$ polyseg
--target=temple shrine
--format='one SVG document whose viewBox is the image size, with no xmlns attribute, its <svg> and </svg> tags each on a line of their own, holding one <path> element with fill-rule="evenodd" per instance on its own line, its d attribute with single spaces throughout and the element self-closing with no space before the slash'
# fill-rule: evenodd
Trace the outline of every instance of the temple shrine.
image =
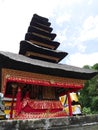
<svg viewBox="0 0 98 130">
<path fill-rule="evenodd" d="M 54 40 L 56 36 L 56 34 L 52 33 L 53 28 L 52 28 L 48 18 L 43 17 L 36 14 L 34 14 L 30 22 L 30 24 L 25 35 L 25 36 L 24 40 L 20 41 L 20 45 L 19 54 L 12 53 L 10 52 L 6 52 L 0 51 L 0 92 L 4 94 L 5 106 L 8 107 L 9 111 L 7 114 L 9 114 L 9 119 L 23 119 L 46 118 L 52 118 L 57 117 L 72 116 L 72 111 L 70 95 L 71 92 L 76 92 L 83 88 L 85 81 L 90 79 L 95 76 L 98 72 L 89 69 L 85 69 L 68 65 L 64 64 L 61 64 L 60 61 L 68 55 L 68 53 L 57 50 L 58 46 L 59 48 L 60 43 Z M 60 96 L 64 95 L 65 94 L 66 94 L 68 98 L 69 111 L 69 115 L 68 115 L 63 111 L 63 107 L 59 99 Z"/>
</svg>

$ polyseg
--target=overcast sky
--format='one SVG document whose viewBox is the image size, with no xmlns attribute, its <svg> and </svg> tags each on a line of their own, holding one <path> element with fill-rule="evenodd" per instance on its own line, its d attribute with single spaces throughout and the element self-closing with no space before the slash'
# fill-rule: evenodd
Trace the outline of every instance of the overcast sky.
<svg viewBox="0 0 98 130">
<path fill-rule="evenodd" d="M 35 13 L 44 17 L 47 17 L 51 23 L 51 26 L 53 29 L 52 33 L 56 33 L 57 35 L 55 39 L 54 40 L 59 42 L 61 43 L 58 49 L 59 50 L 64 51 L 69 53 L 68 56 L 60 63 L 76 66 L 82 67 L 85 65 L 89 65 L 91 66 L 98 62 L 98 0 L 0 0 L 0 51 L 7 51 L 15 53 L 19 53 L 19 44 L 21 40 L 24 40 L 24 37 L 34 13 Z"/>
</svg>

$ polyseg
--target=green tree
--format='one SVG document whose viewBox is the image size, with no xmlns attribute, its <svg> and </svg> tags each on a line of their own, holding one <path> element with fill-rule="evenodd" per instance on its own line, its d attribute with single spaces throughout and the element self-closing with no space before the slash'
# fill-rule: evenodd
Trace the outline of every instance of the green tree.
<svg viewBox="0 0 98 130">
<path fill-rule="evenodd" d="M 92 103 L 91 110 L 93 110 L 95 113 L 98 112 L 98 96 L 94 96 L 96 97 L 92 99 Z"/>
<path fill-rule="evenodd" d="M 98 75 L 96 75 L 96 76 L 92 78 L 92 79 L 87 81 L 84 86 L 84 88 L 80 91 L 80 95 L 79 99 L 82 105 L 82 108 L 87 108 L 88 109 L 89 108 L 90 109 L 92 113 L 98 113 Z M 98 70 L 98 63 L 96 63 L 96 64 L 91 67 L 92 66 L 86 65 L 82 68 L 91 69 Z"/>
<path fill-rule="evenodd" d="M 96 63 L 96 64 L 92 66 L 92 69 L 98 70 L 98 63 Z"/>
</svg>

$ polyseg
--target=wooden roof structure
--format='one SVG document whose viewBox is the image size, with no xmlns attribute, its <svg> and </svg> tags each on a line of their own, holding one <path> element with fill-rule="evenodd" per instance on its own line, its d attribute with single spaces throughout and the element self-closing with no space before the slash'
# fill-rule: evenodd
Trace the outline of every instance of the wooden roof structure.
<svg viewBox="0 0 98 130">
<path fill-rule="evenodd" d="M 34 44 L 28 41 L 21 41 L 20 44 L 20 53 L 29 57 L 33 59 L 39 59 L 45 61 L 56 63 L 60 62 L 67 54 L 68 53 L 60 51 L 48 49 Z"/>
<path fill-rule="evenodd" d="M 0 68 L 7 68 L 12 69 L 25 71 L 29 72 L 33 72 L 37 73 L 50 75 L 62 77 L 66 77 L 70 78 L 81 79 L 87 80 L 91 78 L 97 74 L 98 72 L 98 71 L 91 70 L 89 69 L 85 69 L 81 68 L 68 65 L 64 64 L 60 64 L 60 63 L 58 64 L 44 61 L 35 59 L 32 59 L 23 55 L 19 54 L 17 54 L 9 52 L 0 52 Z"/>
</svg>

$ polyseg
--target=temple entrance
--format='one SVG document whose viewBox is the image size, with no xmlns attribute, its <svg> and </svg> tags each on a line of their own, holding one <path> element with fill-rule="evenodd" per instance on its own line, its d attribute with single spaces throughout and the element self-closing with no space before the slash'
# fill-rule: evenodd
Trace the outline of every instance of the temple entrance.
<svg viewBox="0 0 98 130">
<path fill-rule="evenodd" d="M 58 96 L 59 98 L 59 93 L 57 93 L 58 89 L 58 87 L 41 86 L 41 85 L 26 84 L 11 82 L 7 82 L 5 94 L 6 97 L 11 97 L 11 99 L 14 94 L 15 99 L 18 91 L 18 87 L 20 86 L 21 92 L 21 100 L 25 97 L 27 92 L 29 93 L 29 95 L 30 99 L 43 100 L 51 100 L 49 99 L 54 100 L 59 100 Z"/>
<path fill-rule="evenodd" d="M 51 117 L 55 117 L 66 116 L 66 114 L 67 113 L 63 112 L 63 107 L 59 99 L 59 96 L 57 92 L 58 88 L 58 87 L 43 86 L 41 85 L 28 84 L 13 82 L 7 82 L 6 86 L 5 97 L 11 98 L 12 99 L 10 109 L 10 118 L 28 118 L 28 116 L 31 116 L 31 118 L 40 118 Z M 24 113 L 23 115 L 21 114 Z"/>
</svg>

